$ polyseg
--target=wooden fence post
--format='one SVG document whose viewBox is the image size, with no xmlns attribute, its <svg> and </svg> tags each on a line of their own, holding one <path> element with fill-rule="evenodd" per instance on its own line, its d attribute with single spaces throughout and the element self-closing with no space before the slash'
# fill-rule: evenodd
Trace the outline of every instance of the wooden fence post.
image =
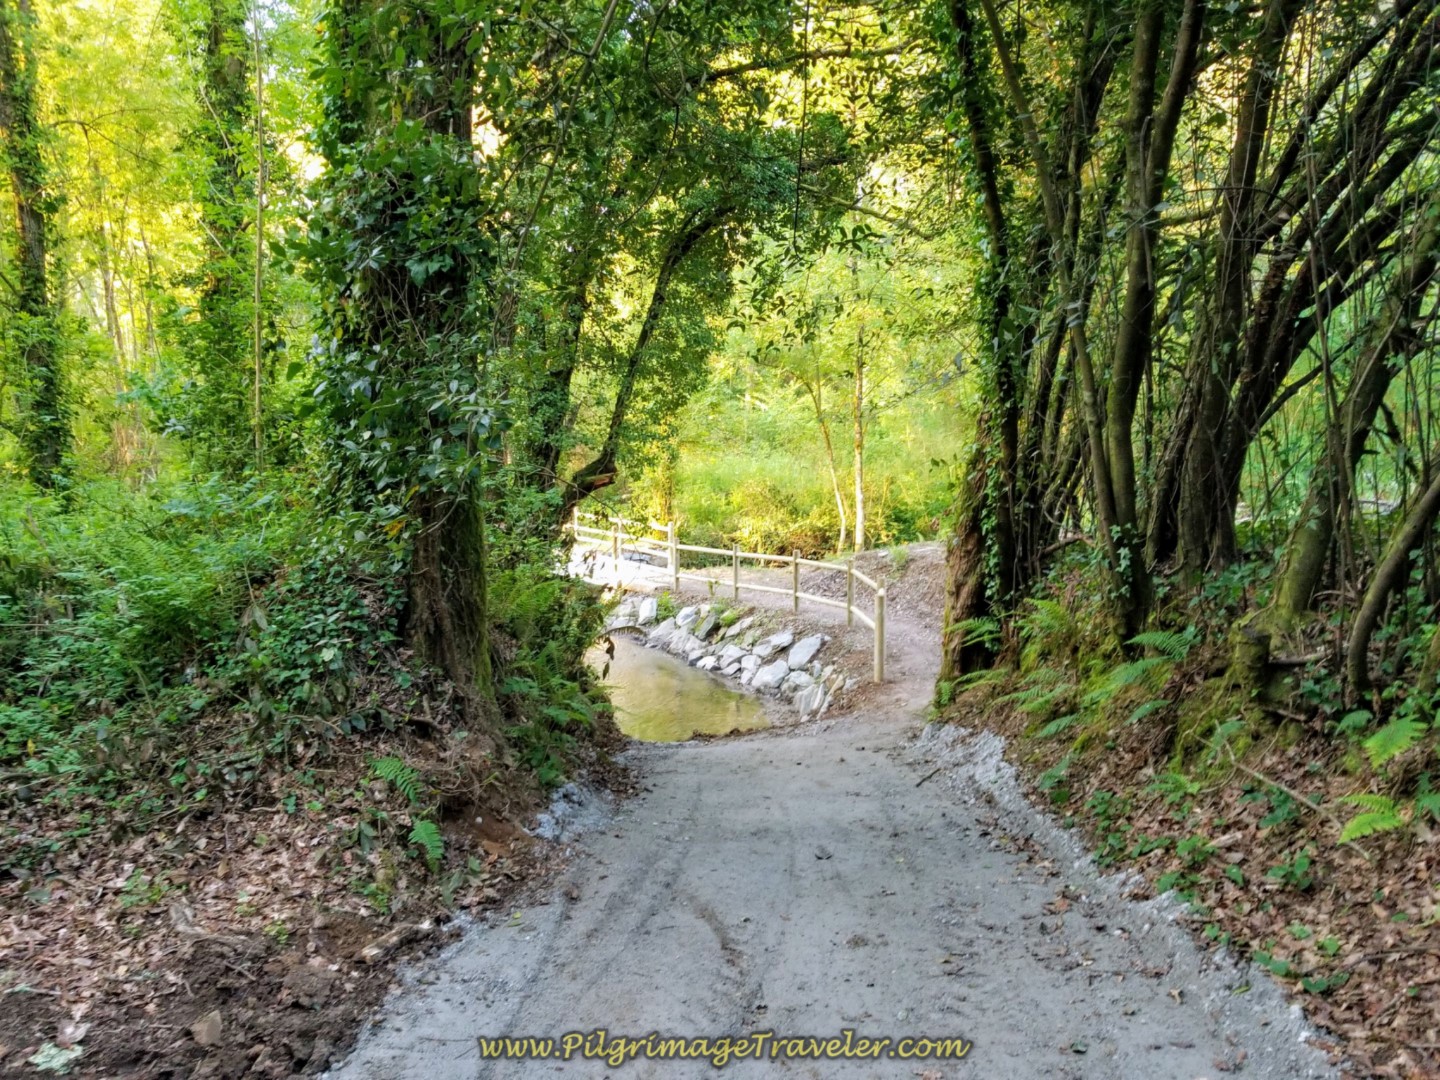
<svg viewBox="0 0 1440 1080">
<path fill-rule="evenodd" d="M 740 569 L 739 548 L 738 541 L 732 544 L 732 574 L 733 600 L 738 601 L 740 593 Z"/>
<path fill-rule="evenodd" d="M 847 560 L 846 573 L 846 617 L 847 627 L 853 626 L 854 582 L 854 558 Z"/>
<path fill-rule="evenodd" d="M 672 582 L 672 592 L 678 593 L 680 588 L 680 569 L 677 531 L 675 521 L 668 521 L 666 526 L 669 545 L 669 559 Z"/>
<path fill-rule="evenodd" d="M 799 586 L 800 568 L 800 553 L 796 550 L 792 550 L 792 589 L 793 611 L 798 614 L 800 603 L 800 590 Z"/>
<path fill-rule="evenodd" d="M 885 605 L 885 589 L 881 588 L 876 590 L 874 606 L 874 683 L 884 683 L 885 639 L 884 627 Z"/>
</svg>

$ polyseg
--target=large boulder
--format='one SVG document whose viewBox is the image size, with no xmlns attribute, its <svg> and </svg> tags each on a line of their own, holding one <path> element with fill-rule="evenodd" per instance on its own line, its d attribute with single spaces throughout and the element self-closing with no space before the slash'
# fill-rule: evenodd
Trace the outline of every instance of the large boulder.
<svg viewBox="0 0 1440 1080">
<path fill-rule="evenodd" d="M 683 629 L 679 629 L 674 632 L 668 646 L 669 651 L 675 654 L 688 657 L 698 650 L 703 653 L 705 644 Z"/>
<path fill-rule="evenodd" d="M 828 699 L 828 695 L 824 686 L 820 684 L 816 684 L 805 689 L 796 695 L 794 702 L 795 706 L 802 716 L 808 716 L 819 713 L 824 707 Z"/>
<path fill-rule="evenodd" d="M 763 660 L 779 650 L 787 648 L 794 642 L 794 634 L 789 630 L 783 630 L 769 636 L 754 647 L 754 654 L 758 656 Z"/>
<path fill-rule="evenodd" d="M 791 671 L 806 668 L 813 660 L 825 642 L 825 635 L 815 634 L 806 637 L 795 643 L 788 653 L 787 661 Z"/>
<path fill-rule="evenodd" d="M 718 659 L 712 655 L 710 656 L 705 656 L 699 659 L 696 665 L 697 669 L 707 671 L 712 670 L 718 666 Z"/>
<path fill-rule="evenodd" d="M 801 691 L 808 689 L 814 685 L 814 679 L 804 671 L 794 670 L 789 672 L 779 687 L 783 696 L 792 697 Z"/>
<path fill-rule="evenodd" d="M 647 626 L 655 621 L 658 615 L 658 601 L 656 597 L 648 596 L 642 598 L 638 606 L 636 620 L 641 626 Z"/>
<path fill-rule="evenodd" d="M 784 660 L 777 660 L 760 668 L 756 671 L 752 684 L 757 690 L 766 691 L 777 689 L 790 673 L 788 666 Z"/>
<path fill-rule="evenodd" d="M 738 662 L 742 657 L 746 655 L 745 650 L 735 645 L 731 644 L 723 647 L 719 655 L 720 662 L 723 664 L 728 664 L 732 662 Z"/>
<path fill-rule="evenodd" d="M 718 627 L 720 618 L 712 611 L 699 621 L 694 631 L 695 635 L 702 640 L 708 640 Z"/>
<path fill-rule="evenodd" d="M 743 618 L 724 630 L 723 637 L 726 639 L 736 637 L 750 629 L 755 620 L 755 616 L 751 615 Z"/>
<path fill-rule="evenodd" d="M 687 631 L 697 623 L 701 617 L 701 612 L 699 606 L 687 606 L 679 611 L 675 618 L 677 626 Z"/>
<path fill-rule="evenodd" d="M 761 664 L 761 659 L 753 654 L 744 654 L 740 660 L 740 667 L 748 674 L 758 670 Z"/>
<path fill-rule="evenodd" d="M 673 618 L 668 618 L 649 632 L 647 641 L 653 645 L 660 645 L 668 641 L 677 629 L 677 624 Z"/>
</svg>

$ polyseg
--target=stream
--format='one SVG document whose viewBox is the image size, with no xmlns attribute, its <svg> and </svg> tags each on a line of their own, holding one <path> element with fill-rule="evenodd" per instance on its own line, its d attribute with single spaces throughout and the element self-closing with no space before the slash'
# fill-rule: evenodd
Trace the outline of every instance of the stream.
<svg viewBox="0 0 1440 1080">
<path fill-rule="evenodd" d="M 719 679 L 694 668 L 663 650 L 649 649 L 622 634 L 613 635 L 615 654 L 604 680 L 611 692 L 619 728 L 627 735 L 646 742 L 679 742 L 697 735 L 719 735 L 734 731 L 750 731 L 768 726 L 764 711 L 758 699 L 724 685 Z M 603 648 L 595 647 L 588 658 L 597 671 L 603 671 L 607 658 Z"/>
</svg>

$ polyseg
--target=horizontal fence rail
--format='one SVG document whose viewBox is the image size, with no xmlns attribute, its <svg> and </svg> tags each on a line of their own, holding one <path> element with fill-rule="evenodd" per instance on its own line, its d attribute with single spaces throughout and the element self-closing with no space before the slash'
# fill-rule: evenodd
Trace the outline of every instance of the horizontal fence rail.
<svg viewBox="0 0 1440 1080">
<path fill-rule="evenodd" d="M 792 611 L 799 613 L 801 600 L 846 611 L 847 627 L 858 621 L 872 631 L 874 643 L 873 677 L 876 684 L 885 681 L 885 589 L 854 566 L 853 558 L 842 565 L 802 558 L 797 550 L 788 555 L 742 551 L 737 544 L 728 549 L 681 543 L 675 522 L 644 522 L 618 517 L 593 518 L 604 523 L 604 527 L 584 522 L 576 509 L 569 526 L 577 545 L 610 554 L 612 563 L 609 582 L 619 588 L 626 585 L 623 570 L 626 553 L 643 557 L 636 563 L 660 569 L 676 592 L 682 581 L 696 581 L 714 587 L 727 584 L 722 577 L 683 571 L 681 564 L 682 552 L 730 560 L 731 598 L 738 600 L 742 590 L 792 596 Z M 799 587 L 802 567 L 845 575 L 845 600 L 805 592 Z M 791 568 L 790 585 L 778 586 L 741 581 L 742 562 Z M 869 590 L 872 595 L 869 611 L 856 602 L 857 585 Z"/>
</svg>

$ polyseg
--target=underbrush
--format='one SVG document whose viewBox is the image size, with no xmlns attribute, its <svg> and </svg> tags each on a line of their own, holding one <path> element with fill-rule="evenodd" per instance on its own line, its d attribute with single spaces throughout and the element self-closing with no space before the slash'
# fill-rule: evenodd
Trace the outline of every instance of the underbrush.
<svg viewBox="0 0 1440 1080">
<path fill-rule="evenodd" d="M 446 911 L 495 908 L 552 857 L 520 825 L 565 777 L 584 764 L 606 773 L 609 706 L 582 659 L 604 618 L 601 603 L 587 585 L 553 576 L 551 550 L 529 560 L 508 550 L 508 567 L 489 576 L 491 695 L 453 686 L 405 645 L 405 538 L 359 514 L 323 513 L 295 494 L 312 486 L 299 477 L 250 484 L 178 483 L 138 492 L 101 484 L 71 490 L 65 507 L 17 490 L 0 491 L 0 988 L 0 1041 L 14 1049 L 48 1037 L 43 1054 L 81 1055 L 89 1073 L 288 1076 L 323 1071 L 386 990 L 385 958 L 424 943 Z M 206 1042 L 183 1034 L 210 1010 L 218 1020 Z"/>
<path fill-rule="evenodd" d="M 453 903 L 466 886 L 482 880 L 485 857 L 465 831 L 475 819 L 522 815 L 606 738 L 609 708 L 582 658 L 604 614 L 589 588 L 528 564 L 493 574 L 489 587 L 499 716 L 482 724 L 462 706 L 463 695 L 403 647 L 405 552 L 400 542 L 358 517 L 321 517 L 278 483 L 233 485 L 213 482 L 174 485 L 146 495 L 106 486 L 81 489 L 64 509 L 27 493 L 0 493 L 0 768 L 10 783 L 0 809 L 7 818 L 0 868 L 32 885 L 54 874 L 70 848 L 151 835 L 177 819 L 195 825 L 254 808 L 279 806 L 297 829 L 318 833 L 330 854 L 324 870 L 381 913 L 407 902 Z"/>
<path fill-rule="evenodd" d="M 1054 572 L 1012 625 L 969 628 L 989 635 L 1002 660 L 995 668 L 939 687 L 941 713 L 956 722 L 995 729 L 1008 736 L 1011 754 L 1056 815 L 1086 832 L 1099 864 L 1137 869 L 1157 892 L 1174 891 L 1205 939 L 1247 954 L 1304 998 L 1311 1017 L 1350 1039 L 1349 1052 L 1379 1075 L 1420 1075 L 1440 1063 L 1425 1046 L 1440 996 L 1433 959 L 1440 951 L 1440 858 L 1433 843 L 1440 826 L 1433 681 L 1397 680 L 1365 701 L 1344 701 L 1336 658 L 1311 638 L 1282 641 L 1258 669 L 1248 661 L 1256 611 L 1264 611 L 1271 568 L 1264 561 L 1241 564 L 1193 589 L 1163 581 L 1156 627 L 1117 650 L 1110 637 L 1092 567 L 1079 558 Z M 1423 666 L 1433 632 L 1399 605 L 1391 612 L 1386 650 L 1393 673 Z"/>
</svg>

